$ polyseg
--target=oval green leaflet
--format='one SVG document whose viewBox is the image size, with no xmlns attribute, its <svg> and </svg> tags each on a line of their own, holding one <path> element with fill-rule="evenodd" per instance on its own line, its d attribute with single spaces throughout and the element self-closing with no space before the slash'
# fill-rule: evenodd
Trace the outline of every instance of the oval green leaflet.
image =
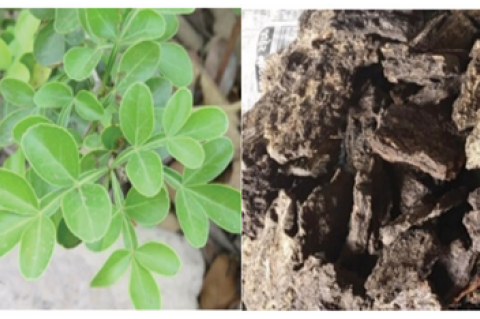
<svg viewBox="0 0 480 319">
<path fill-rule="evenodd" d="M 70 104 L 73 100 L 73 93 L 71 88 L 65 84 L 60 82 L 49 82 L 44 85 L 35 93 L 34 97 L 34 101 L 35 105 L 41 108 L 61 108 Z"/>
<path fill-rule="evenodd" d="M 8 170 L 0 169 L 0 210 L 12 211 L 21 214 L 35 214 L 38 210 L 39 204 L 35 192 L 31 186 L 23 177 Z"/>
<path fill-rule="evenodd" d="M 13 136 L 15 141 L 19 144 L 21 143 L 21 140 L 25 132 L 31 127 L 36 125 L 37 124 L 45 123 L 49 124 L 53 123 L 47 118 L 42 116 L 34 115 L 35 116 L 31 116 L 25 117 L 20 121 L 17 123 L 13 129 Z"/>
<path fill-rule="evenodd" d="M 36 280 L 42 275 L 48 266 L 53 255 L 55 245 L 56 233 L 54 224 L 47 216 L 38 216 L 25 230 L 21 239 L 19 263 L 21 272 L 24 277 L 29 280 Z"/>
<path fill-rule="evenodd" d="M 162 15 L 150 9 L 137 9 L 133 14 L 135 15 L 128 21 L 128 25 L 124 27 L 124 31 L 120 40 L 124 44 L 128 44 L 140 41 L 148 40 L 152 40 L 160 38 L 165 32 L 165 21 Z"/>
<path fill-rule="evenodd" d="M 158 154 L 153 151 L 138 151 L 131 158 L 126 167 L 126 173 L 134 187 L 138 192 L 147 197 L 152 197 L 158 194 L 163 184 L 163 164 Z"/>
<path fill-rule="evenodd" d="M 124 249 L 120 249 L 113 252 L 99 271 L 92 280 L 90 284 L 91 287 L 104 287 L 112 285 L 117 282 L 120 278 L 127 270 L 131 263 L 132 259 L 132 253 L 128 250 Z"/>
<path fill-rule="evenodd" d="M 177 274 L 180 269 L 181 264 L 180 260 L 178 256 L 172 249 L 172 248 L 164 244 L 155 242 L 147 242 L 138 248 L 135 252 L 135 259 L 144 267 L 148 270 L 161 275 L 166 276 L 173 276 Z"/>
<path fill-rule="evenodd" d="M 12 104 L 16 106 L 23 107 L 34 107 L 34 102 L 33 98 L 35 93 L 33 89 L 29 84 L 19 80 L 10 78 L 5 78 L 0 83 L 0 92 L 3 96 L 5 100 Z"/>
<path fill-rule="evenodd" d="M 187 168 L 195 169 L 201 167 L 205 158 L 205 153 L 200 143 L 191 138 L 185 137 L 176 137 L 168 139 L 167 144 L 167 149 L 170 154 Z"/>
<path fill-rule="evenodd" d="M 175 197 L 176 212 L 179 223 L 188 241 L 192 246 L 197 248 L 202 247 L 207 243 L 209 230 L 209 220 L 202 206 L 196 201 L 191 201 L 183 187 L 179 189 L 178 188 Z"/>
<path fill-rule="evenodd" d="M 70 133 L 66 130 L 56 125 L 50 124 L 38 124 L 31 128 L 23 135 L 22 142 L 22 147 L 26 157 L 37 174 L 43 179 L 53 185 L 61 187 L 65 187 L 73 185 L 78 178 L 79 174 L 79 155 L 76 142 Z"/>
<path fill-rule="evenodd" d="M 63 59 L 64 61 L 65 71 L 69 78 L 73 79 L 77 81 L 81 81 L 87 79 L 91 74 L 100 61 L 103 52 L 102 50 L 85 47 L 74 47 L 68 51 L 65 55 Z"/>
<path fill-rule="evenodd" d="M 65 221 L 68 227 L 77 237 L 86 242 L 93 242 L 102 238 L 106 233 L 110 225 L 112 212 L 112 206 L 107 191 L 101 185 L 95 184 L 86 184 L 74 189 L 65 196 L 62 203 L 62 209 Z"/>
<path fill-rule="evenodd" d="M 97 99 L 91 92 L 85 90 L 81 90 L 83 91 L 78 92 L 75 98 L 75 110 L 83 119 L 91 121 L 100 120 L 104 114 L 104 108 Z"/>
<path fill-rule="evenodd" d="M 38 63 L 45 66 L 49 66 L 61 62 L 66 48 L 65 36 L 56 32 L 54 28 L 54 23 L 55 22 L 51 21 L 42 28 L 39 32 L 35 39 L 33 50 L 34 56 Z"/>
<path fill-rule="evenodd" d="M 190 137 L 198 141 L 202 141 L 209 140 L 223 136 L 228 131 L 228 118 L 225 112 L 221 108 L 208 106 L 210 107 L 202 107 L 193 111 L 181 129 L 175 134 L 178 136 Z"/>
<path fill-rule="evenodd" d="M 180 87 L 186 86 L 190 85 L 193 79 L 193 68 L 192 63 L 188 54 L 184 47 L 172 42 L 165 42 L 161 44 L 162 55 L 159 66 L 159 69 L 162 75 L 169 79 L 175 86 Z"/>
<path fill-rule="evenodd" d="M 188 89 L 184 88 L 179 88 L 169 100 L 167 104 L 166 108 L 163 114 L 163 128 L 167 136 L 175 136 L 178 131 L 183 127 L 190 115 L 192 110 L 192 97 L 191 93 Z"/>
<path fill-rule="evenodd" d="M 142 266 L 138 261 L 134 260 L 132 266 L 130 277 L 130 281 L 129 288 L 130 296 L 133 304 L 136 309 L 141 309 L 145 310 L 150 309 L 160 309 L 161 303 L 160 292 L 157 283 L 154 278 L 149 271 Z"/>
<path fill-rule="evenodd" d="M 146 226 L 155 226 L 165 219 L 170 209 L 170 200 L 164 187 L 158 194 L 153 197 L 146 197 L 139 193 L 135 188 L 131 188 L 127 196 L 125 203 L 125 210 L 128 216 L 140 224 Z"/>
<path fill-rule="evenodd" d="M 120 125 L 124 135 L 130 144 L 137 146 L 142 145 L 152 134 L 154 127 L 154 112 L 152 96 L 148 87 L 142 83 L 136 83 L 127 90 L 122 101 L 119 112 L 120 121 Z"/>
<path fill-rule="evenodd" d="M 205 159 L 202 166 L 196 169 L 185 168 L 183 174 L 183 185 L 196 185 L 209 183 L 223 172 L 230 163 L 233 157 L 234 151 L 233 143 L 227 137 L 222 137 L 210 141 L 204 144 L 203 148 L 205 152 Z"/>
<path fill-rule="evenodd" d="M 80 21 L 79 21 L 77 9 L 73 8 L 55 8 L 55 14 L 54 27 L 57 33 L 66 34 L 75 30 L 80 25 Z"/>
<path fill-rule="evenodd" d="M 32 220 L 32 216 L 18 215 L 20 214 L 13 213 L 6 211 L 0 211 L 0 258 L 6 254 L 14 248 L 20 241 L 23 233 L 28 226 Z"/>
<path fill-rule="evenodd" d="M 116 89 L 120 92 L 126 91 L 133 83 L 146 81 L 153 75 L 160 61 L 160 46 L 158 43 L 151 41 L 142 41 L 131 46 L 126 50 L 121 59 L 116 74 Z"/>
</svg>

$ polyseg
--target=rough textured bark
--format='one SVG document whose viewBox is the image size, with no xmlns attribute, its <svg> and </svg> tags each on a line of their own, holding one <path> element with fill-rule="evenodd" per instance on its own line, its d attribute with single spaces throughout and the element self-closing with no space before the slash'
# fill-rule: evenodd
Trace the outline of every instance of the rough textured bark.
<svg viewBox="0 0 480 319">
<path fill-rule="evenodd" d="M 477 100 L 479 45 L 480 12 L 474 11 L 329 11 L 306 11 L 299 20 L 300 29 L 296 40 L 284 50 L 270 57 L 263 75 L 263 96 L 243 118 L 243 300 L 246 309 L 435 309 L 480 307 L 480 298 L 476 288 L 480 282 L 480 214 L 479 172 L 471 169 L 479 167 L 479 134 L 473 128 L 480 125 L 476 117 L 478 105 Z"/>
</svg>

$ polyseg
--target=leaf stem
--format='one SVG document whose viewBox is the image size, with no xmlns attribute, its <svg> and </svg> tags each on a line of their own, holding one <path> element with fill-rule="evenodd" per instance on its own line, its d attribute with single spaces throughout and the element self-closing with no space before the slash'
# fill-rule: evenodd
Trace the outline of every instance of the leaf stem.
<svg viewBox="0 0 480 319">
<path fill-rule="evenodd" d="M 168 167 L 164 167 L 164 178 L 167 183 L 175 190 L 177 190 L 182 187 L 182 178 L 180 174 L 176 171 Z"/>
<path fill-rule="evenodd" d="M 105 88 L 109 77 L 114 65 L 119 48 L 117 44 L 115 44 L 112 50 L 108 60 L 104 75 L 103 74 L 102 84 L 102 88 Z"/>
</svg>

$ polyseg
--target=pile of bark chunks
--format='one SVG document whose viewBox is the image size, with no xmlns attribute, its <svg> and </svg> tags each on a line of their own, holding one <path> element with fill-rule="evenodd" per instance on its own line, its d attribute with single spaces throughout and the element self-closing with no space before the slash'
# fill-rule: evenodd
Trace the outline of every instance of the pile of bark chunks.
<svg viewBox="0 0 480 319">
<path fill-rule="evenodd" d="M 300 17 L 298 38 L 283 51 L 271 56 L 263 74 L 263 95 L 253 108 L 243 115 L 243 156 L 242 160 L 243 204 L 243 302 L 246 309 L 461 309 L 480 307 L 480 199 L 480 11 L 427 11 L 307 11 Z"/>
</svg>

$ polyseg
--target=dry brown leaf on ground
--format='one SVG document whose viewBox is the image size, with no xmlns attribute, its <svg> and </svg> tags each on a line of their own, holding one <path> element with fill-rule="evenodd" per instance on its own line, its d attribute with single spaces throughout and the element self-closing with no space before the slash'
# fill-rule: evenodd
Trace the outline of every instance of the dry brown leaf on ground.
<svg viewBox="0 0 480 319">
<path fill-rule="evenodd" d="M 239 268 L 238 261 L 225 254 L 217 256 L 206 275 L 200 297 L 200 305 L 201 309 L 230 309 L 234 303 L 238 303 L 240 296 L 237 286 L 237 275 Z"/>
</svg>

